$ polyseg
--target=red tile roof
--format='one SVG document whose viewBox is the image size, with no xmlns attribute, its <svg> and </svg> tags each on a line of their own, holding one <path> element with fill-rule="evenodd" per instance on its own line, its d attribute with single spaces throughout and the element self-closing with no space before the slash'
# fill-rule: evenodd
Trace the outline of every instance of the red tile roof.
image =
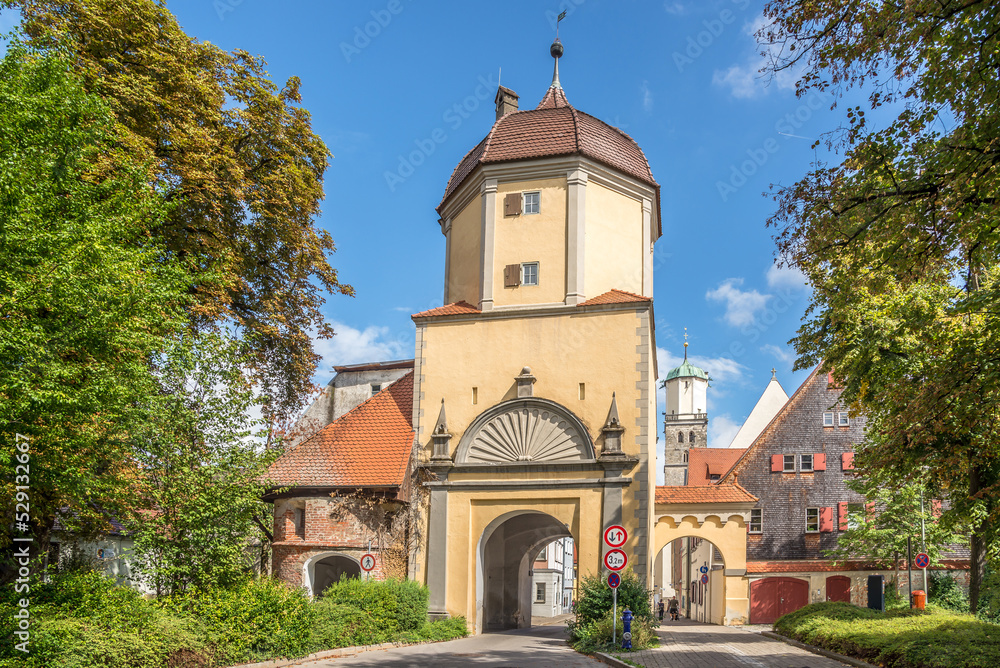
<svg viewBox="0 0 1000 668">
<path fill-rule="evenodd" d="M 710 475 L 724 476 L 747 449 L 709 448 L 690 448 L 689 453 L 687 486 L 705 486 L 711 484 Z"/>
<path fill-rule="evenodd" d="M 731 485 L 679 486 L 656 486 L 655 502 L 659 504 L 726 503 L 755 503 L 758 499 L 738 484 Z"/>
<path fill-rule="evenodd" d="M 454 303 L 417 313 L 410 316 L 414 318 L 440 316 L 480 313 L 479 309 L 471 305 L 464 301 L 460 301 Z"/>
<path fill-rule="evenodd" d="M 642 302 L 648 302 L 652 300 L 648 297 L 617 289 L 613 289 L 609 291 L 578 304 L 582 306 L 621 303 Z"/>
<path fill-rule="evenodd" d="M 626 133 L 570 106 L 562 89 L 549 89 L 538 108 L 510 113 L 497 120 L 487 136 L 460 161 L 453 173 L 438 209 L 465 180 L 478 165 L 518 160 L 576 154 L 588 157 L 658 189 L 644 154 L 636 142 Z"/>
<path fill-rule="evenodd" d="M 413 445 L 412 411 L 413 407 L 413 373 L 410 372 L 301 443 L 282 454 L 270 467 L 266 477 L 276 487 L 398 487 L 403 485 Z"/>
</svg>

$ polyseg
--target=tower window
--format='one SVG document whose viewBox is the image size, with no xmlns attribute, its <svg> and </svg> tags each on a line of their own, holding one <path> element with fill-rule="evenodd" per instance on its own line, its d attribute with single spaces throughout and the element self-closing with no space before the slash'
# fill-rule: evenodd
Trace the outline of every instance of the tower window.
<svg viewBox="0 0 1000 668">
<path fill-rule="evenodd" d="M 472 404 L 478 404 L 478 387 L 473 387 L 472 390 Z"/>
<path fill-rule="evenodd" d="M 678 443 L 684 443 L 684 437 L 683 432 L 678 432 L 677 436 L 678 438 Z"/>
<path fill-rule="evenodd" d="M 585 400 L 585 383 L 579 383 L 579 399 L 581 400 Z"/>
<path fill-rule="evenodd" d="M 536 261 L 532 263 L 524 263 L 521 265 L 522 271 L 522 285 L 529 286 L 537 286 L 539 283 L 539 265 Z"/>
<path fill-rule="evenodd" d="M 682 459 L 683 463 L 688 463 L 689 458 L 689 454 L 687 450 L 685 450 L 682 455 Z"/>
<path fill-rule="evenodd" d="M 524 214 L 538 214 L 540 211 L 540 192 L 527 192 L 523 194 L 523 210 Z"/>
<path fill-rule="evenodd" d="M 696 443 L 696 439 L 695 432 L 691 431 L 692 432 L 689 432 L 688 442 L 692 444 Z"/>
</svg>

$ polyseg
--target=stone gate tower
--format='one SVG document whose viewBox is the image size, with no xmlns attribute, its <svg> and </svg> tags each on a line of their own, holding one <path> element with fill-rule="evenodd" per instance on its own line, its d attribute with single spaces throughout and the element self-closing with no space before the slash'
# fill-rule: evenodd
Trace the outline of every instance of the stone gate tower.
<svg viewBox="0 0 1000 668">
<path fill-rule="evenodd" d="M 568 535 L 576 540 L 580 576 L 603 571 L 603 527 L 621 523 L 630 534 L 624 549 L 638 575 L 651 584 L 655 443 L 656 358 L 652 311 L 653 245 L 660 236 L 659 187 L 639 146 L 628 135 L 571 106 L 558 78 L 563 45 L 557 40 L 550 49 L 555 61 L 553 80 L 536 108 L 520 110 L 518 94 L 501 86 L 497 93 L 496 119 L 487 135 L 457 164 L 437 210 L 445 239 L 444 306 L 416 314 L 413 416 L 424 522 L 418 529 L 419 545 L 410 558 L 410 576 L 428 583 L 432 614 L 465 615 L 474 631 L 528 626 L 531 622 L 530 561 L 544 543 Z"/>
<path fill-rule="evenodd" d="M 687 358 L 688 342 L 684 341 L 684 360 L 682 364 L 668 373 L 665 380 L 666 396 L 666 409 L 664 417 L 664 485 L 675 486 L 687 484 L 688 457 L 689 448 L 707 448 L 707 437 L 708 417 L 706 407 L 709 376 L 704 370 L 690 363 Z"/>
</svg>

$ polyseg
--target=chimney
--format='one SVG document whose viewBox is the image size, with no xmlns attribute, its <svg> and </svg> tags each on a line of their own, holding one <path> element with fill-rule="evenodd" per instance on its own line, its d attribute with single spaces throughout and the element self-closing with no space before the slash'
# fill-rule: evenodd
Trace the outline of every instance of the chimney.
<svg viewBox="0 0 1000 668">
<path fill-rule="evenodd" d="M 518 102 L 519 96 L 513 91 L 503 86 L 499 86 L 495 99 L 496 107 L 496 120 L 498 121 L 506 115 L 518 111 Z"/>
</svg>

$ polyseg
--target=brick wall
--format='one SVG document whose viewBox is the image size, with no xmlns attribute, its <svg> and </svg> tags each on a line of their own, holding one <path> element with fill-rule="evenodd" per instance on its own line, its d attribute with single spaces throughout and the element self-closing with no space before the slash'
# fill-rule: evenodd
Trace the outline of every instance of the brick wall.
<svg viewBox="0 0 1000 668">
<path fill-rule="evenodd" d="M 757 505 L 763 512 L 763 534 L 748 534 L 747 560 L 806 559 L 824 559 L 823 551 L 835 547 L 839 533 L 838 502 L 863 503 L 864 497 L 846 488 L 845 482 L 852 474 L 842 470 L 842 454 L 853 452 L 856 444 L 863 440 L 864 419 L 851 417 L 849 426 L 824 427 L 823 412 L 833 411 L 836 426 L 838 413 L 845 410 L 839 403 L 839 390 L 828 386 L 826 375 L 814 372 L 760 436 L 734 472 L 726 478 L 731 483 L 734 473 L 740 484 L 760 499 Z M 772 455 L 825 454 L 825 471 L 784 473 L 772 471 Z M 832 508 L 832 531 L 815 534 L 806 534 L 806 507 Z"/>
</svg>

